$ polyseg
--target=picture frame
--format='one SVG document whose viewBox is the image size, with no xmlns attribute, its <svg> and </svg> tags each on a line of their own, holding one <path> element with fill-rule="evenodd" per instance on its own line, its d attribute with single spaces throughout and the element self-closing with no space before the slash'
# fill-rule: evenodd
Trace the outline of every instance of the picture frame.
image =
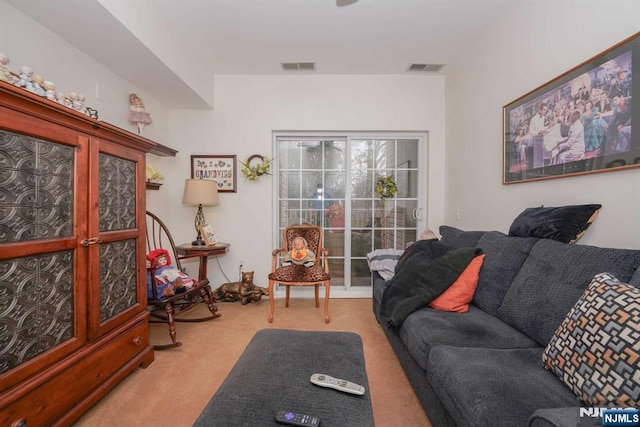
<svg viewBox="0 0 640 427">
<path fill-rule="evenodd" d="M 199 226 L 199 227 L 202 239 L 204 240 L 207 246 L 215 245 L 218 241 L 217 236 L 216 238 L 215 232 L 212 226 L 208 224 L 206 224 Z"/>
<path fill-rule="evenodd" d="M 236 155 L 191 155 L 191 178 L 198 179 L 207 179 L 217 181 L 218 192 L 224 192 L 237 193 L 237 164 Z"/>
<path fill-rule="evenodd" d="M 503 115 L 503 185 L 627 169 L 640 167 L 640 106 L 631 104 L 634 97 L 640 100 L 640 31 L 626 39 L 504 106 Z"/>
</svg>

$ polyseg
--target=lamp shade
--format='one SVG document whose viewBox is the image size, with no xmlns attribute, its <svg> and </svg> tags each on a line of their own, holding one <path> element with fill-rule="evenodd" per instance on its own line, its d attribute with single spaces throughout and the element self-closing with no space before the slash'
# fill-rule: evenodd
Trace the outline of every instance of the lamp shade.
<svg viewBox="0 0 640 427">
<path fill-rule="evenodd" d="M 182 203 L 184 205 L 193 205 L 214 206 L 219 204 L 219 201 L 217 187 L 217 182 L 213 180 L 199 179 L 186 179 L 184 189 Z"/>
</svg>

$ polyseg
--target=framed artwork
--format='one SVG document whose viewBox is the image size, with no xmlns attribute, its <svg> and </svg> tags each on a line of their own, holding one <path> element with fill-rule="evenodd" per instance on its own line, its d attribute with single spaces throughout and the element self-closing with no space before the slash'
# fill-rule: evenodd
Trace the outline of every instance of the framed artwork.
<svg viewBox="0 0 640 427">
<path fill-rule="evenodd" d="M 237 168 L 236 155 L 191 155 L 191 178 L 200 179 L 216 180 L 219 192 L 237 192 Z"/>
<path fill-rule="evenodd" d="M 206 245 L 213 245 L 218 241 L 212 226 L 208 224 L 205 224 L 200 226 L 200 230 L 202 238 L 205 241 Z"/>
<path fill-rule="evenodd" d="M 503 109 L 503 184 L 508 184 L 640 167 L 640 77 L 640 32 L 632 36 L 508 104 Z M 633 98 L 637 98 L 636 105 L 632 105 Z"/>
</svg>

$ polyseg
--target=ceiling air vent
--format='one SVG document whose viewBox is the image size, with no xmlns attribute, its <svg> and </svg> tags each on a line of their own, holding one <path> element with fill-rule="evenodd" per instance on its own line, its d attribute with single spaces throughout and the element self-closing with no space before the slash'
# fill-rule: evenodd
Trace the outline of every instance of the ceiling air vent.
<svg viewBox="0 0 640 427">
<path fill-rule="evenodd" d="M 427 72 L 436 73 L 440 71 L 444 65 L 445 64 L 411 64 L 408 69 L 407 71 L 418 72 Z"/>
<path fill-rule="evenodd" d="M 282 69 L 286 71 L 315 71 L 315 63 L 313 62 L 290 62 L 288 63 L 282 63 Z"/>
</svg>

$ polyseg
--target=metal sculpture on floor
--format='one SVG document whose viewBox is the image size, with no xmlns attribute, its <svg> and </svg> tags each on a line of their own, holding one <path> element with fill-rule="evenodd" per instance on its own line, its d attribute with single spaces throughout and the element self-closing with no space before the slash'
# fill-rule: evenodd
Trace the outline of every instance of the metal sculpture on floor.
<svg viewBox="0 0 640 427">
<path fill-rule="evenodd" d="M 269 292 L 267 288 L 256 286 L 253 281 L 254 273 L 253 271 L 250 272 L 242 272 L 242 281 L 238 282 L 225 283 L 213 291 L 214 298 L 219 301 L 230 302 L 241 301 L 242 306 L 252 302 L 256 302 L 260 300 L 263 295 L 269 295 Z"/>
</svg>

